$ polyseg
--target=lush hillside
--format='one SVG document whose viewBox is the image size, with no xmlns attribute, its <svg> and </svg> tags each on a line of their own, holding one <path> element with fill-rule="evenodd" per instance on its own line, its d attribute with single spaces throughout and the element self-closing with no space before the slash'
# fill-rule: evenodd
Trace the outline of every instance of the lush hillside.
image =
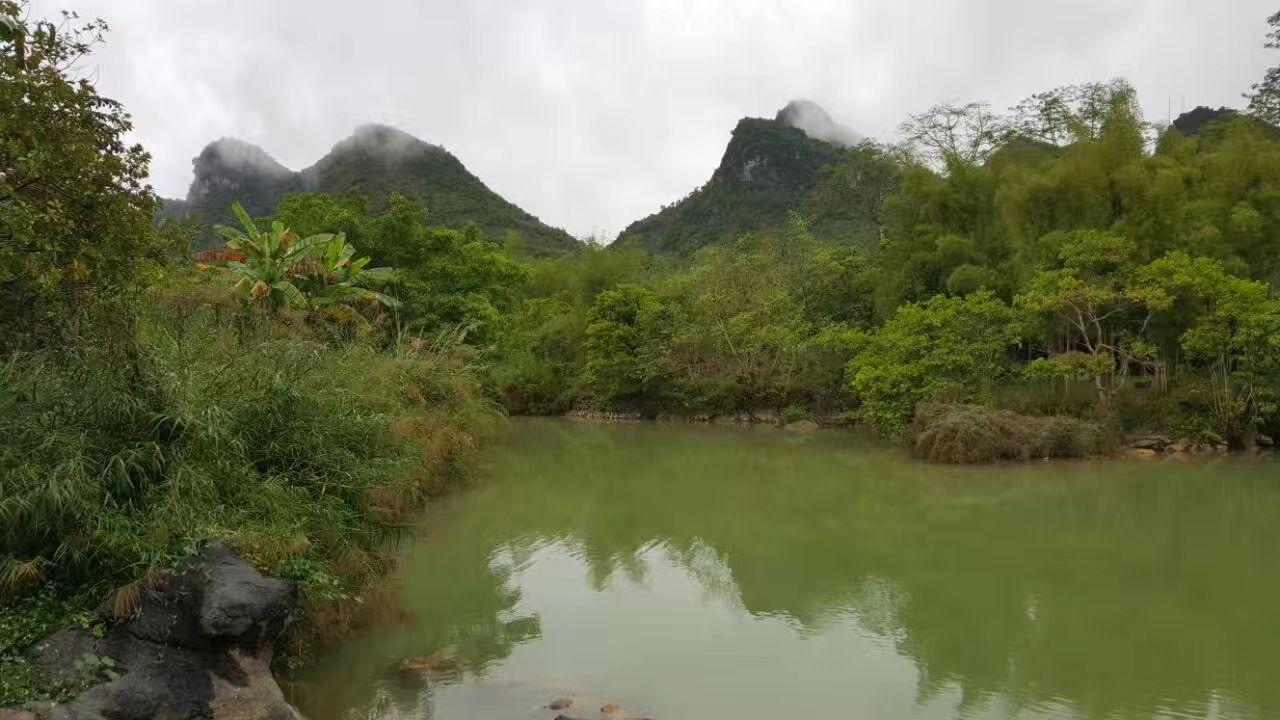
<svg viewBox="0 0 1280 720">
<path fill-rule="evenodd" d="M 285 193 L 302 191 L 341 194 L 355 190 L 367 196 L 371 210 L 384 210 L 395 192 L 421 203 L 427 209 L 432 224 L 459 228 L 474 222 L 490 236 L 507 244 L 520 244 L 534 255 L 560 254 L 572 250 L 579 243 L 563 230 L 549 227 L 491 190 L 448 151 L 393 128 L 373 125 L 363 127 L 337 145 L 318 163 L 299 172 L 290 171 L 258 147 L 231 138 L 209 144 L 194 161 L 194 178 L 183 208 L 172 200 L 161 215 L 178 216 L 185 210 L 198 215 L 207 225 L 232 223 L 230 205 L 237 200 L 254 216 L 270 215 Z"/>
<path fill-rule="evenodd" d="M 707 245 L 729 243 L 746 233 L 786 225 L 789 212 L 805 210 L 814 203 L 813 195 L 823 177 L 823 170 L 840 162 L 845 152 L 840 145 L 854 142 L 858 137 L 850 130 L 833 122 L 821 108 L 809 101 L 794 101 L 780 111 L 775 119 L 743 118 L 734 129 L 722 160 L 709 181 L 682 199 L 627 227 L 613 244 L 618 247 L 641 247 L 651 252 L 689 254 Z M 830 226 L 845 231 L 864 224 L 844 215 Z M 813 228 L 823 236 L 823 228 Z"/>
</svg>

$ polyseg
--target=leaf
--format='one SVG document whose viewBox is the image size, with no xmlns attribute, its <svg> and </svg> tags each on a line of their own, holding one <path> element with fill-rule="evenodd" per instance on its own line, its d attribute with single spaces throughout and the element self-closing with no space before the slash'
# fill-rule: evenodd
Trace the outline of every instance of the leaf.
<svg viewBox="0 0 1280 720">
<path fill-rule="evenodd" d="M 0 15 L 0 40 L 13 42 L 20 34 L 20 27 L 16 19 L 4 15 Z"/>
<path fill-rule="evenodd" d="M 233 211 L 244 227 L 252 235 L 257 235 L 259 232 L 253 220 L 238 201 L 232 204 Z"/>
<path fill-rule="evenodd" d="M 281 292 L 285 299 L 287 306 L 305 308 L 308 304 L 306 298 L 300 290 L 292 283 L 286 280 L 282 280 L 271 284 L 272 288 Z"/>
</svg>

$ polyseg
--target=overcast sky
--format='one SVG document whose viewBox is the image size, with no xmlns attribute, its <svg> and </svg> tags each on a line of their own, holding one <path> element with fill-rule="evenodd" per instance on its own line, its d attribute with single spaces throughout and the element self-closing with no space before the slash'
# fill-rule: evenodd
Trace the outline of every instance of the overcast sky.
<svg viewBox="0 0 1280 720">
<path fill-rule="evenodd" d="M 904 115 L 950 99 L 985 100 L 1002 109 L 1038 90 L 1121 75 L 1136 84 L 1148 119 L 1165 119 L 1168 105 L 1240 105 L 1240 96 L 1280 55 L 1262 48 L 1266 16 L 1280 8 L 1276 0 L 963 0 L 364 0 L 360 2 L 329 0 L 34 0 L 34 15 L 48 15 L 63 7 L 107 19 L 114 29 L 92 62 L 101 92 L 122 101 L 134 116 L 137 138 L 153 153 L 152 183 L 164 197 L 185 197 L 193 158 L 208 141 L 228 135 L 256 143 L 294 170 L 311 164 L 361 123 L 388 123 L 449 149 L 491 188 L 545 221 L 579 235 L 619 232 L 626 224 L 685 194 L 710 176 L 738 117 L 771 116 L 792 97 L 809 97 L 864 135 L 891 140 Z"/>
</svg>

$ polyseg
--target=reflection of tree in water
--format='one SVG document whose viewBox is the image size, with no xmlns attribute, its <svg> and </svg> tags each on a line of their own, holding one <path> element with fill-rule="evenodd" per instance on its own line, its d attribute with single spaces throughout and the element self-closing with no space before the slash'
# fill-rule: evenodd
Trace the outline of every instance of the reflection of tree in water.
<svg viewBox="0 0 1280 720">
<path fill-rule="evenodd" d="M 772 432 L 748 435 L 698 428 L 597 427 L 528 422 L 493 471 L 502 480 L 467 492 L 456 511 L 433 515 L 431 551 L 415 553 L 405 569 L 404 603 L 416 613 L 416 626 L 380 629 L 341 654 L 349 673 L 341 706 L 369 708 L 372 701 L 393 703 L 398 711 L 369 717 L 409 717 L 430 706 L 430 688 L 379 685 L 397 659 L 453 644 L 468 673 L 479 673 L 540 632 L 537 617 L 513 617 L 520 596 L 510 578 L 539 547 L 558 541 L 584 564 L 588 585 L 601 590 L 618 575 L 642 583 L 655 546 L 716 598 L 756 615 L 785 616 L 807 631 L 850 622 L 893 643 L 918 669 L 921 701 L 957 692 L 964 711 L 995 703 L 1011 717 L 1024 708 L 1062 705 L 1087 718 L 1155 717 L 1164 709 L 1237 711 L 1238 718 L 1280 716 L 1280 685 L 1271 679 L 1280 620 L 1271 606 L 1280 593 L 1280 507 L 1264 475 L 1227 479 L 1213 467 L 1082 463 L 978 469 L 941 468 L 904 462 L 897 452 L 857 446 L 846 436 L 795 437 Z"/>
<path fill-rule="evenodd" d="M 511 572 L 528 558 L 516 553 L 492 558 L 490 544 L 460 532 L 437 541 L 452 544 L 447 552 L 415 554 L 409 566 L 402 568 L 402 604 L 406 612 L 394 623 L 377 625 L 347 643 L 340 652 L 302 677 L 296 699 L 304 715 L 333 717 L 333 708 L 352 708 L 345 714 L 352 718 L 430 718 L 432 687 L 454 681 L 465 675 L 481 675 L 492 665 L 506 658 L 518 644 L 541 637 L 538 617 L 517 614 L 516 607 L 521 595 L 511 582 Z M 424 673 L 400 671 L 399 664 L 403 659 L 437 653 L 455 658 L 457 672 Z"/>
<path fill-rule="evenodd" d="M 997 469 L 942 468 L 903 462 L 895 452 L 848 448 L 848 440 L 821 439 L 799 442 L 775 432 L 749 436 L 695 429 L 545 427 L 513 456 L 517 468 L 499 468 L 500 474 L 539 480 L 505 487 L 500 521 L 524 536 L 561 539 L 577 547 L 593 587 L 603 587 L 614 573 L 643 578 L 643 553 L 657 542 L 714 596 L 730 596 L 753 614 L 787 615 L 807 627 L 820 627 L 852 613 L 861 627 L 891 640 L 918 668 L 921 700 L 955 688 L 970 709 L 998 699 L 1007 710 L 1047 704 L 1068 705 L 1085 717 L 1149 717 L 1164 710 L 1236 702 L 1258 714 L 1280 713 L 1280 684 L 1268 680 L 1280 623 L 1271 606 L 1280 593 L 1280 528 L 1276 494 L 1260 469 L 1255 478 L 1226 478 L 1219 467 L 1079 463 Z"/>
</svg>

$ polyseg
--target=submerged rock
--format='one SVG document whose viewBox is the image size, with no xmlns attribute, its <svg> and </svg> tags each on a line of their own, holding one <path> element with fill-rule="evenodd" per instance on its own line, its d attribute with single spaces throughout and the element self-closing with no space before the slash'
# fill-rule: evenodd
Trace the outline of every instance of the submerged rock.
<svg viewBox="0 0 1280 720">
<path fill-rule="evenodd" d="M 545 708 L 552 710 L 561 710 L 569 708 L 573 705 L 573 700 L 569 698 L 559 698 L 549 703 Z"/>
<path fill-rule="evenodd" d="M 71 720 L 110 718 L 114 720 L 152 720 L 158 718 L 297 720 L 301 717 L 285 700 L 270 670 L 273 644 L 290 620 L 296 597 L 288 582 L 263 575 L 243 561 L 223 542 L 209 542 L 177 571 L 163 576 L 151 589 L 143 590 L 138 611 L 130 621 L 113 627 L 101 640 L 78 628 L 56 633 L 33 648 L 35 666 L 49 685 L 61 688 L 90 686 L 70 702 L 53 708 L 51 718 Z"/>
<path fill-rule="evenodd" d="M 417 656 L 404 658 L 399 664 L 399 669 L 403 672 L 411 672 L 448 675 L 455 675 L 461 673 L 461 667 L 456 657 L 456 652 L 453 648 L 449 647 L 438 650 L 427 656 Z"/>
</svg>

